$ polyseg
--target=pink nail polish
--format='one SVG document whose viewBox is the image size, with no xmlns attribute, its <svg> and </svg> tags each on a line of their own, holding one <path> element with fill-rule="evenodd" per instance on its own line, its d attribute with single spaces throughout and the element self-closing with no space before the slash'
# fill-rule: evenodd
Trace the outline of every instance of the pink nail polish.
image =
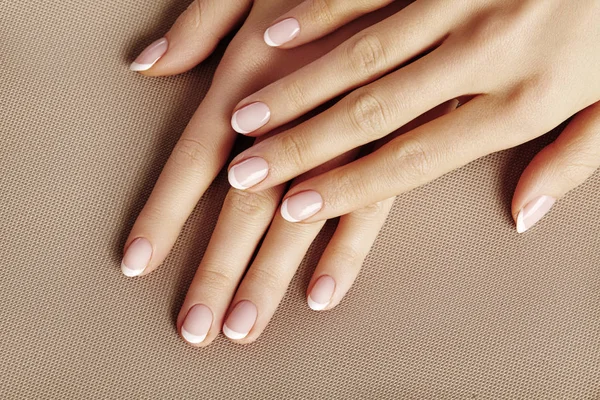
<svg viewBox="0 0 600 400">
<path fill-rule="evenodd" d="M 268 164 L 264 159 L 257 157 L 253 157 L 235 165 L 229 170 L 228 179 L 231 185 L 232 186 L 237 189 L 244 190 L 253 186 L 265 179 L 268 174 L 269 168 Z"/>
<path fill-rule="evenodd" d="M 256 322 L 257 314 L 257 308 L 253 303 L 247 300 L 243 300 L 238 303 L 228 317 L 223 327 L 223 332 L 228 338 L 236 340 L 242 339 L 246 337 Z"/>
<path fill-rule="evenodd" d="M 161 38 L 151 44 L 143 50 L 140 54 L 130 66 L 130 70 L 135 71 L 145 71 L 151 68 L 166 52 L 168 48 L 168 42 L 166 38 Z"/>
<path fill-rule="evenodd" d="M 522 233 L 526 231 L 534 225 L 545 216 L 555 203 L 556 199 L 552 197 L 544 195 L 534 199 L 522 208 L 517 217 L 517 232 Z"/>
<path fill-rule="evenodd" d="M 241 134 L 248 134 L 258 129 L 267 124 L 270 119 L 271 113 L 269 107 L 265 104 L 261 102 L 256 102 L 242 108 L 234 113 L 231 120 L 231 127 L 237 132 Z"/>
<path fill-rule="evenodd" d="M 286 221 L 293 222 L 300 222 L 314 215 L 320 211 L 323 205 L 323 201 L 321 195 L 314 191 L 305 191 L 290 197 L 283 202 L 281 208 L 281 214 Z"/>
<path fill-rule="evenodd" d="M 310 308 L 317 311 L 325 309 L 330 302 L 334 292 L 335 288 L 335 281 L 331 276 L 325 275 L 319 278 L 314 285 L 307 299 L 308 304 Z"/>
<path fill-rule="evenodd" d="M 264 34 L 264 40 L 266 44 L 272 47 L 277 47 L 282 45 L 292 40 L 297 37 L 300 32 L 300 27 L 299 23 L 296 19 L 292 18 L 287 18 L 273 25 L 266 30 Z"/>
<path fill-rule="evenodd" d="M 128 277 L 132 277 L 140 275 L 145 269 L 147 267 L 153 252 L 152 246 L 148 240 L 144 238 L 137 238 L 129 245 L 124 255 L 121 265 L 123 274 Z"/>
<path fill-rule="evenodd" d="M 192 344 L 197 344 L 202 342 L 206 337 L 212 324 L 213 318 L 211 310 L 206 306 L 202 304 L 196 304 L 189 310 L 187 315 L 181 328 L 181 334 L 186 341 Z"/>
</svg>

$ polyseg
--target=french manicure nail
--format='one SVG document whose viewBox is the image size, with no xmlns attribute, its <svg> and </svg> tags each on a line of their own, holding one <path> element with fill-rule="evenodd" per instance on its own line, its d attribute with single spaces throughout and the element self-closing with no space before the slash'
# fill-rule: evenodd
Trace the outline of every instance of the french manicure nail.
<svg viewBox="0 0 600 400">
<path fill-rule="evenodd" d="M 325 309 L 330 302 L 334 292 L 335 288 L 335 281 L 331 276 L 325 275 L 319 278 L 314 285 L 310 293 L 307 298 L 307 301 L 310 308 L 317 311 Z"/>
<path fill-rule="evenodd" d="M 181 334 L 186 341 L 193 344 L 201 343 L 206 337 L 212 324 L 213 318 L 211 310 L 206 306 L 202 304 L 195 304 L 188 312 L 181 329 Z"/>
<path fill-rule="evenodd" d="M 157 40 L 144 49 L 140 54 L 130 66 L 130 70 L 135 71 L 145 71 L 151 68 L 166 52 L 168 48 L 168 42 L 166 38 L 162 38 Z"/>
<path fill-rule="evenodd" d="M 257 184 L 267 177 L 269 169 L 268 163 L 263 159 L 259 157 L 253 157 L 235 165 L 229 170 L 228 177 L 229 182 L 235 189 L 245 190 Z"/>
<path fill-rule="evenodd" d="M 534 199 L 524 206 L 520 211 L 517 218 L 517 232 L 522 233 L 526 231 L 534 225 L 545 216 L 552 207 L 556 201 L 556 198 L 544 195 Z"/>
<path fill-rule="evenodd" d="M 305 191 L 290 197 L 283 202 L 281 208 L 281 214 L 286 221 L 293 222 L 300 222 L 314 215 L 321 210 L 323 203 L 321 195 L 314 191 Z"/>
<path fill-rule="evenodd" d="M 231 120 L 231 127 L 237 132 L 241 134 L 248 134 L 258 129 L 267 124 L 270 119 L 271 113 L 269 108 L 265 103 L 259 102 L 255 102 L 244 107 L 234 113 Z"/>
<path fill-rule="evenodd" d="M 253 303 L 247 300 L 243 300 L 238 303 L 228 317 L 223 326 L 223 332 L 229 339 L 239 340 L 246 337 L 256 322 L 257 314 L 257 308 Z"/>
<path fill-rule="evenodd" d="M 277 47 L 282 45 L 288 42 L 297 37 L 300 31 L 300 27 L 299 23 L 296 19 L 292 18 L 287 18 L 273 25 L 266 30 L 264 34 L 264 40 L 266 44 L 272 47 Z"/>
<path fill-rule="evenodd" d="M 148 240 L 144 238 L 137 238 L 130 244 L 125 253 L 121 264 L 121 268 L 124 275 L 128 277 L 134 277 L 142 274 L 146 267 L 147 267 L 153 252 L 152 246 Z"/>
</svg>

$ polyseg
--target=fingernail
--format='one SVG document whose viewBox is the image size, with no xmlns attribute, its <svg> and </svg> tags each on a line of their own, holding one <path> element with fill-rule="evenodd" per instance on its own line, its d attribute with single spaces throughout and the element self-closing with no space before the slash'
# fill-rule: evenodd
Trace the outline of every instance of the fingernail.
<svg viewBox="0 0 600 400">
<path fill-rule="evenodd" d="M 253 157 L 235 165 L 229 170 L 228 177 L 229 183 L 236 189 L 244 190 L 249 188 L 264 180 L 268 174 L 269 168 L 268 164 L 264 159 L 257 157 Z"/>
<path fill-rule="evenodd" d="M 152 255 L 152 246 L 148 240 L 144 238 L 137 238 L 130 244 L 125 253 L 121 265 L 123 274 L 129 277 L 134 277 L 140 275 L 144 271 L 148 264 Z"/>
<path fill-rule="evenodd" d="M 330 302 L 334 292 L 335 288 L 335 282 L 333 278 L 327 275 L 324 275 L 319 278 L 314 285 L 307 299 L 308 304 L 310 308 L 317 311 L 322 310 L 327 307 Z"/>
<path fill-rule="evenodd" d="M 290 197 L 283 202 L 281 208 L 281 213 L 284 219 L 290 222 L 300 222 L 314 215 L 321 210 L 323 203 L 322 197 L 316 191 L 305 191 Z"/>
<path fill-rule="evenodd" d="M 223 326 L 223 332 L 228 338 L 238 340 L 246 337 L 255 323 L 257 316 L 257 308 L 252 302 L 245 300 L 238 303 L 228 317 Z"/>
<path fill-rule="evenodd" d="M 166 52 L 168 48 L 168 42 L 166 38 L 162 38 L 157 40 L 144 49 L 140 54 L 130 66 L 130 70 L 135 71 L 145 71 L 151 68 Z"/>
<path fill-rule="evenodd" d="M 549 196 L 544 195 L 534 199 L 522 208 L 517 217 L 517 232 L 522 233 L 526 231 L 534 225 L 545 216 L 555 203 L 556 199 Z"/>
<path fill-rule="evenodd" d="M 299 23 L 296 19 L 292 18 L 288 18 L 281 21 L 273 25 L 266 30 L 264 34 L 264 40 L 266 44 L 272 47 L 277 47 L 282 45 L 292 40 L 298 35 L 300 31 L 300 27 Z"/>
<path fill-rule="evenodd" d="M 248 134 L 258 129 L 267 124 L 270 118 L 271 114 L 269 107 L 264 103 L 260 102 L 256 102 L 242 108 L 234 113 L 231 120 L 232 129 L 241 134 Z"/>
<path fill-rule="evenodd" d="M 195 304 L 188 312 L 181 329 L 181 334 L 186 341 L 193 344 L 201 343 L 206 337 L 212 324 L 213 318 L 212 312 L 207 306 L 200 304 Z"/>
</svg>

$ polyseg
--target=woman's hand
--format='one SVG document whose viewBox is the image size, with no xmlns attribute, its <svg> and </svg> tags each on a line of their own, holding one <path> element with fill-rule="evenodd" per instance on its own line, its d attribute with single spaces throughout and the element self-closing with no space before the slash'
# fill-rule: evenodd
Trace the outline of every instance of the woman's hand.
<svg viewBox="0 0 600 400">
<path fill-rule="evenodd" d="M 166 256 L 186 219 L 201 195 L 223 165 L 236 135 L 229 126 L 229 113 L 236 100 L 318 58 L 360 30 L 399 10 L 405 3 L 397 2 L 394 6 L 355 21 L 323 40 L 286 54 L 269 49 L 262 41 L 262 31 L 282 7 L 289 9 L 300 1 L 258 0 L 244 25 L 229 46 L 216 74 L 212 87 L 172 153 L 147 203 L 137 220 L 126 242 L 122 271 L 129 276 L 145 275 L 156 269 Z M 258 337 L 274 313 L 307 249 L 325 222 L 299 225 L 286 222 L 275 212 L 286 188 L 283 184 L 259 193 L 252 193 L 231 189 L 226 198 L 215 230 L 180 312 L 177 326 L 183 337 L 193 345 L 206 346 L 217 336 L 227 316 L 227 323 L 223 328 L 228 337 L 240 343 L 249 343 Z M 318 265 L 307 291 L 307 300 L 312 309 L 329 309 L 338 304 L 352 284 L 391 207 L 392 198 L 341 217 L 334 235 Z M 207 23 L 213 24 L 218 15 L 232 17 L 233 8 L 228 12 L 219 8 L 224 3 L 211 0 L 195 3 L 180 17 L 165 39 L 157 41 L 132 64 L 134 69 L 146 68 L 143 73 L 149 75 L 165 75 L 184 71 L 205 57 L 216 44 L 211 34 L 206 42 L 198 40 L 197 36 L 206 36 L 198 12 L 211 17 Z M 357 150 L 352 150 L 304 175 L 299 181 L 352 161 L 357 155 Z M 449 103 L 411 123 L 416 125 L 447 111 L 455 105 Z M 251 267 L 246 269 L 268 227 L 268 232 Z M 223 34 L 226 30 L 223 26 L 209 25 Z M 239 182 L 245 182 L 247 177 L 238 176 Z M 245 13 L 236 9 L 241 17 Z"/>
<path fill-rule="evenodd" d="M 302 182 L 287 193 L 281 208 L 283 218 L 293 222 L 313 222 L 335 217 L 415 188 L 482 156 L 532 140 L 577 114 L 557 140 L 539 153 L 524 172 L 514 195 L 512 208 L 518 231 L 523 232 L 537 222 L 561 196 L 580 184 L 596 170 L 600 163 L 600 53 L 600 2 L 594 0 L 568 1 L 550 0 L 488 0 L 468 1 L 418 0 L 391 17 L 365 29 L 318 60 L 242 100 L 234 109 L 232 125 L 237 132 L 258 136 L 295 119 L 323 103 L 348 91 L 354 90 L 330 109 L 295 127 L 261 142 L 234 159 L 229 170 L 230 177 L 239 174 L 256 176 L 245 188 L 255 193 L 285 182 L 352 149 L 381 138 L 428 110 L 451 99 L 462 98 L 466 103 L 456 110 L 394 139 L 375 152 L 356 161 Z M 311 42 L 365 13 L 389 4 L 392 0 L 370 0 L 355 2 L 340 0 L 307 0 L 276 20 L 263 34 L 268 45 L 289 48 Z M 260 171 L 252 171 L 252 165 L 261 165 Z"/>
</svg>

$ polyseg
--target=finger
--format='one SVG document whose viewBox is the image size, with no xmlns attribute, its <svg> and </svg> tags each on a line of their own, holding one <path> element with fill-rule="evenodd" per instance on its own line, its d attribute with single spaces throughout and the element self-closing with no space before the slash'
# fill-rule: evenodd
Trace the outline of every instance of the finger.
<svg viewBox="0 0 600 400">
<path fill-rule="evenodd" d="M 356 279 L 366 257 L 387 217 L 394 202 L 394 197 L 358 210 L 346 215 L 341 216 L 338 226 L 318 264 L 307 289 L 307 301 L 310 307 L 315 310 L 331 309 L 337 305 L 344 297 Z M 433 109 L 407 124 L 393 134 L 377 142 L 375 149 L 379 148 L 390 140 L 456 109 L 457 101 L 452 100 Z"/>
<path fill-rule="evenodd" d="M 250 193 L 231 189 L 225 200 L 216 226 L 204 256 L 187 293 L 186 298 L 179 313 L 177 327 L 184 340 L 193 345 L 205 346 L 211 343 L 221 330 L 223 319 L 239 283 L 257 247 L 273 218 L 285 187 L 281 186 L 259 193 Z"/>
<path fill-rule="evenodd" d="M 131 70 L 140 72 L 149 76 L 161 76 L 178 74 L 189 70 L 197 65 L 213 52 L 220 40 L 234 28 L 248 12 L 251 4 L 251 0 L 193 0 L 187 9 L 181 14 L 168 32 L 161 38 L 149 45 L 135 60 L 130 66 Z"/>
<path fill-rule="evenodd" d="M 271 47 L 292 48 L 311 42 L 332 32 L 361 16 L 379 9 L 391 4 L 394 0 L 368 0 L 358 1 L 336 0 L 306 0 L 273 22 L 264 34 L 265 43 Z M 435 20 L 436 15 L 429 12 L 437 5 L 421 1 L 413 4 L 410 8 L 412 13 L 421 13 L 421 15 L 427 15 L 429 20 Z M 410 0 L 397 1 L 403 8 L 410 4 Z"/>
<path fill-rule="evenodd" d="M 251 159 L 260 159 L 268 165 L 268 173 L 261 182 L 245 188 L 253 191 L 262 190 L 287 181 L 349 150 L 381 138 L 394 131 L 425 112 L 461 94 L 462 90 L 468 90 L 468 68 L 456 70 L 458 66 L 451 53 L 445 49 L 441 48 L 429 55 L 408 66 L 350 94 L 326 111 L 296 127 L 264 141 L 243 152 L 232 160 L 230 169 L 246 169 L 242 162 Z"/>
<path fill-rule="evenodd" d="M 267 325 L 284 295 L 289 284 L 312 242 L 323 226 L 324 222 L 303 225 L 291 224 L 283 219 L 277 214 L 252 265 L 248 270 L 236 293 L 222 328 L 224 335 L 230 339 L 242 344 L 249 343 L 257 339 Z"/>
<path fill-rule="evenodd" d="M 388 216 L 394 201 L 394 197 L 350 213 L 341 217 L 337 228 L 320 260 L 307 289 L 307 301 L 310 308 L 314 310 L 328 310 L 334 308 L 344 297 L 354 282 L 369 252 Z M 295 224 L 302 227 L 304 224 Z"/>
<path fill-rule="evenodd" d="M 451 113 L 426 124 L 391 141 L 375 152 L 352 163 L 306 181 L 291 189 L 281 206 L 281 214 L 291 222 L 313 222 L 349 213 L 354 210 L 405 192 L 429 182 L 482 156 L 517 145 L 541 135 L 556 126 L 568 117 L 569 110 L 557 109 L 552 117 L 540 122 L 534 120 L 535 111 L 526 120 L 518 100 L 514 106 L 509 99 L 501 99 L 483 94 Z M 497 113 L 504 108 L 505 114 Z"/>
<path fill-rule="evenodd" d="M 271 47 L 279 47 L 292 48 L 314 40 L 334 31 L 338 28 L 363 15 L 381 8 L 393 2 L 393 0 L 371 0 L 351 2 L 340 0 L 306 0 L 279 18 L 264 32 L 264 42 Z"/>
<path fill-rule="evenodd" d="M 146 203 L 137 218 L 126 242 L 122 266 L 123 273 L 130 277 L 148 274 L 158 267 L 167 256 L 184 224 L 202 195 L 209 186 L 224 164 L 235 139 L 235 134 L 225 127 L 226 117 L 219 105 L 224 103 L 209 93 L 196 112 L 172 151 Z M 204 128 L 207 121 L 211 121 L 209 130 Z"/>
<path fill-rule="evenodd" d="M 409 7 L 377 24 L 363 30 L 318 60 L 255 93 L 238 103 L 232 117 L 232 126 L 238 133 L 256 135 L 261 135 L 280 125 L 288 122 L 324 103 L 354 88 L 364 85 L 389 72 L 440 42 L 447 34 L 451 26 L 448 22 L 435 24 L 426 30 L 420 29 L 421 19 L 413 8 Z M 399 36 L 404 40 L 398 41 Z"/>
<path fill-rule="evenodd" d="M 577 114 L 555 141 L 546 147 L 537 154 L 522 174 L 514 194 L 512 206 L 512 213 L 519 233 L 525 232 L 545 216 L 550 210 L 556 201 L 562 197 L 568 192 L 581 184 L 596 171 L 600 164 L 600 101 Z"/>
</svg>

